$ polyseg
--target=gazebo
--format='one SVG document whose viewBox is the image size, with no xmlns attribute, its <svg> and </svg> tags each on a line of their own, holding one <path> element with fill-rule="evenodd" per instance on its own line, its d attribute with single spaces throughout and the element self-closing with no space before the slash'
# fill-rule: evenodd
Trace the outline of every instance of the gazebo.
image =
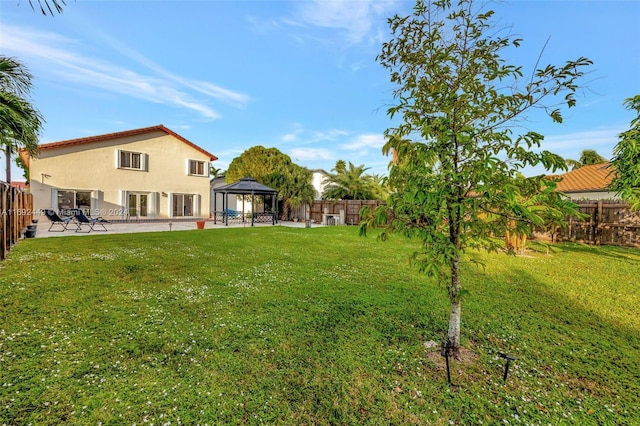
<svg viewBox="0 0 640 426">
<path fill-rule="evenodd" d="M 217 193 L 223 194 L 222 207 L 222 216 L 224 224 L 228 226 L 229 213 L 227 197 L 229 194 L 234 195 L 243 195 L 243 213 L 244 209 L 245 196 L 251 195 L 251 226 L 253 226 L 255 221 L 263 222 L 269 220 L 275 225 L 277 222 L 277 191 L 259 183 L 256 180 L 249 177 L 245 177 L 234 183 L 222 186 L 214 189 L 214 211 L 213 213 L 214 223 L 217 223 Z M 264 211 L 265 203 L 263 203 L 263 211 L 262 213 L 255 212 L 255 196 L 265 196 L 270 194 L 272 202 L 272 210 L 269 212 Z M 242 213 L 242 221 L 245 222 L 245 215 Z"/>
</svg>

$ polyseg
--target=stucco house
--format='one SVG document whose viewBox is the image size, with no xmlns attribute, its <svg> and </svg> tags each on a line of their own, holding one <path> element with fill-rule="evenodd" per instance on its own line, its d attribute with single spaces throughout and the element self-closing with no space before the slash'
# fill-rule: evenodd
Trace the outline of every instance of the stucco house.
<svg viewBox="0 0 640 426">
<path fill-rule="evenodd" d="M 320 200 L 324 191 L 326 186 L 325 181 L 331 175 L 323 169 L 313 169 L 312 172 L 312 184 L 315 190 L 314 194 L 314 200 Z"/>
<path fill-rule="evenodd" d="M 608 162 L 602 164 L 590 165 L 584 166 L 561 175 L 557 175 L 552 177 L 560 179 L 557 185 L 557 190 L 563 192 L 572 200 L 612 200 L 618 198 L 615 192 L 610 191 L 608 187 L 612 179 L 611 166 Z"/>
<path fill-rule="evenodd" d="M 38 158 L 28 158 L 26 152 L 20 152 L 29 168 L 31 190 L 34 201 L 34 210 L 53 209 L 63 212 L 71 208 L 82 208 L 91 216 L 114 220 L 182 219 L 208 217 L 210 200 L 209 166 L 217 157 L 162 125 L 44 144 L 40 146 L 40 152 Z"/>
</svg>

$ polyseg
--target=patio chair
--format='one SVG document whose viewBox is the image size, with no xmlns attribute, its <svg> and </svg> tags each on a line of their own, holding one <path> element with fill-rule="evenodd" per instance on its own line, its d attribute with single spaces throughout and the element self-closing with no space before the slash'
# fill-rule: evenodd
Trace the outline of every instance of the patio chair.
<svg viewBox="0 0 640 426">
<path fill-rule="evenodd" d="M 80 209 L 72 209 L 72 215 L 73 219 L 77 225 L 76 232 L 84 232 L 88 233 L 94 230 L 99 231 L 108 231 L 104 223 L 111 223 L 101 217 L 93 218 L 87 217 L 84 212 Z M 83 226 L 89 228 L 85 231 L 83 231 Z M 96 229 L 96 225 L 102 227 L 102 229 Z"/>
<path fill-rule="evenodd" d="M 239 212 L 233 209 L 229 208 L 228 208 L 224 210 L 224 213 L 227 217 L 232 218 L 238 218 L 239 216 Z"/>
<path fill-rule="evenodd" d="M 72 217 L 61 216 L 55 211 L 51 209 L 45 209 L 45 215 L 51 224 L 47 232 L 64 232 L 72 221 Z M 52 229 L 58 225 L 62 229 Z"/>
<path fill-rule="evenodd" d="M 237 211 L 233 209 L 229 208 L 228 208 L 224 210 L 223 214 L 223 221 L 226 223 L 232 222 L 233 223 L 239 223 L 242 219 L 242 218 L 241 214 Z"/>
</svg>

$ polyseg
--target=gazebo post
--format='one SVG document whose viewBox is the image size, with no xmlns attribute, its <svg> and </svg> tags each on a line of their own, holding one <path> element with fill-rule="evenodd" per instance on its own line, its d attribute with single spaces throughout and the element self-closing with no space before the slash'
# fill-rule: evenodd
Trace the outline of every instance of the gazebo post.
<svg viewBox="0 0 640 426">
<path fill-rule="evenodd" d="M 252 190 L 251 195 L 251 213 L 252 211 L 251 218 L 251 226 L 254 226 L 255 213 L 254 204 L 254 193 Z"/>
<path fill-rule="evenodd" d="M 214 191 L 213 196 L 213 223 L 215 226 L 216 222 L 216 212 L 218 205 L 218 193 L 217 195 Z"/>
<path fill-rule="evenodd" d="M 228 194 L 229 193 L 225 192 L 223 194 L 223 214 L 225 226 L 228 226 L 228 219 L 227 208 L 228 198 Z"/>
<path fill-rule="evenodd" d="M 276 202 L 276 198 L 273 194 L 272 196 L 272 207 L 271 211 L 273 212 L 272 224 L 275 225 L 276 222 L 277 224 L 277 219 Z"/>
</svg>

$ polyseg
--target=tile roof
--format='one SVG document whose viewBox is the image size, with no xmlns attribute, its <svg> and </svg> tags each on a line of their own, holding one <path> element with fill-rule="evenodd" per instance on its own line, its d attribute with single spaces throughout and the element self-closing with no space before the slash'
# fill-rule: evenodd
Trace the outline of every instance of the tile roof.
<svg viewBox="0 0 640 426">
<path fill-rule="evenodd" d="M 584 166 L 561 175 L 552 176 L 563 179 L 558 182 L 557 190 L 563 192 L 594 191 L 606 191 L 613 177 L 612 170 L 609 163 L 590 165 Z"/>
<path fill-rule="evenodd" d="M 11 181 L 11 187 L 14 187 L 20 190 L 25 190 L 29 188 L 29 184 L 25 182 L 19 181 Z"/>
<path fill-rule="evenodd" d="M 85 144 L 136 135 L 157 131 L 161 131 L 174 137 L 198 151 L 208 156 L 211 162 L 219 158 L 167 128 L 162 124 L 154 126 L 124 131 L 94 136 L 79 138 L 50 143 L 40 145 L 39 147 L 40 151 L 54 148 Z"/>
</svg>

